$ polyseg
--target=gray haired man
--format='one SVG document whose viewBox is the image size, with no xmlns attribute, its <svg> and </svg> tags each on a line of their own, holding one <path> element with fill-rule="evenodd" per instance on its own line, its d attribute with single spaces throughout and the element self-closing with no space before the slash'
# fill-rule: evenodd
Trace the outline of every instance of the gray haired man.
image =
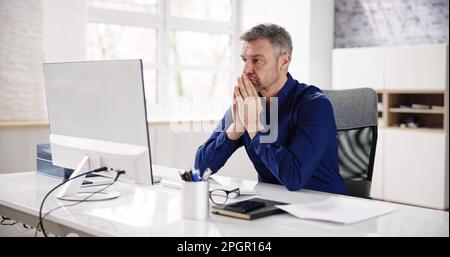
<svg viewBox="0 0 450 257">
<path fill-rule="evenodd" d="M 214 173 L 219 170 L 237 148 L 244 146 L 249 157 L 258 173 L 259 181 L 283 185 L 289 190 L 298 190 L 304 188 L 334 193 L 347 194 L 347 188 L 338 170 L 338 144 L 336 134 L 336 126 L 332 106 L 329 100 L 318 87 L 301 83 L 291 77 L 288 71 L 293 49 L 290 34 L 283 28 L 274 24 L 261 24 L 252 28 L 241 36 L 243 43 L 241 54 L 243 65 L 243 73 L 237 78 L 237 82 L 234 88 L 232 105 L 223 118 L 218 127 L 204 144 L 198 148 L 195 160 L 195 167 L 202 173 L 209 167 Z M 271 112 L 264 112 L 264 105 L 274 107 L 278 116 L 277 124 L 271 124 L 267 130 L 264 120 Z M 264 142 L 263 138 L 276 126 L 276 139 L 272 142 Z M 272 101 L 273 97 L 277 99 L 276 105 Z"/>
</svg>

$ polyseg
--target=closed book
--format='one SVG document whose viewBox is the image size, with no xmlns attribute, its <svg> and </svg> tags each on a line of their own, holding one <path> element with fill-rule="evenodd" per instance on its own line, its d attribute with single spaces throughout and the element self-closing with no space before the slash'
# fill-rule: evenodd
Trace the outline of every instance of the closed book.
<svg viewBox="0 0 450 257">
<path fill-rule="evenodd" d="M 419 104 L 413 104 L 412 103 L 411 108 L 416 109 L 430 109 L 430 106 L 429 105 Z"/>
<path fill-rule="evenodd" d="M 442 106 L 432 105 L 431 109 L 433 110 L 442 111 L 444 110 L 444 106 Z"/>
<path fill-rule="evenodd" d="M 269 200 L 265 199 L 257 198 L 253 198 L 252 201 L 257 201 L 265 203 L 265 206 L 249 212 L 244 213 L 228 210 L 226 210 L 227 205 L 216 205 L 212 206 L 212 213 L 217 214 L 238 218 L 242 219 L 251 220 L 268 216 L 285 212 L 274 205 L 285 205 L 286 203 Z"/>
</svg>

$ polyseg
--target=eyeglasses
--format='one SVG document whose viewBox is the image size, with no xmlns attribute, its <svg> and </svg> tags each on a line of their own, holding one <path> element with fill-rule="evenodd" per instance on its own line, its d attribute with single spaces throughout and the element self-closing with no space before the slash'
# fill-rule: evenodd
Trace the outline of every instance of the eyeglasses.
<svg viewBox="0 0 450 257">
<path fill-rule="evenodd" d="M 210 198 L 213 203 L 221 205 L 221 204 L 225 204 L 225 202 L 229 199 L 227 198 L 232 198 L 237 197 L 240 193 L 239 188 L 237 188 L 233 190 L 217 189 L 210 191 Z"/>
</svg>

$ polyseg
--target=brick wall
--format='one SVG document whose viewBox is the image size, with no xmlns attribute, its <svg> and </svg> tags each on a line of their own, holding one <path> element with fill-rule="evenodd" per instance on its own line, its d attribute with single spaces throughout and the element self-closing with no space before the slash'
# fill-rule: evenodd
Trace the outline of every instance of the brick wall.
<svg viewBox="0 0 450 257">
<path fill-rule="evenodd" d="M 42 69 L 42 62 L 48 62 L 78 60 L 84 59 L 86 18 L 87 20 L 85 1 L 81 0 L 16 0 L 12 1 L 6 0 L 0 0 L 0 121 L 24 121 L 47 120 L 47 116 Z"/>
</svg>

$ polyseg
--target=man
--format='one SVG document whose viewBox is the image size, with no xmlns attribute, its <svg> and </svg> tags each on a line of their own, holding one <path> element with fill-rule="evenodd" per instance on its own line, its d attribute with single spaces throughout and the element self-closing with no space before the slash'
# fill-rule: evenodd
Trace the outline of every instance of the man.
<svg viewBox="0 0 450 257">
<path fill-rule="evenodd" d="M 241 55 L 243 63 L 243 74 L 238 77 L 233 96 L 233 105 L 227 112 L 217 128 L 211 136 L 197 151 L 195 161 L 195 166 L 202 174 L 208 167 L 214 172 L 218 171 L 237 148 L 244 146 L 249 157 L 258 173 L 259 181 L 283 185 L 289 190 L 298 190 L 303 188 L 341 194 L 347 194 L 345 183 L 339 174 L 338 161 L 338 146 L 335 121 L 332 106 L 329 100 L 318 87 L 300 83 L 292 78 L 288 71 L 288 67 L 291 61 L 292 45 L 289 33 L 282 27 L 272 24 L 261 24 L 254 27 L 240 37 L 244 41 Z M 269 130 L 263 119 L 271 112 L 264 112 L 262 102 L 273 106 L 269 108 L 277 108 L 278 121 L 274 129 L 274 124 L 270 124 Z M 272 143 L 262 139 L 268 131 L 277 133 Z M 270 98 L 277 97 L 277 105 L 273 104 Z M 265 101 L 260 101 L 258 96 L 262 96 Z"/>
</svg>

